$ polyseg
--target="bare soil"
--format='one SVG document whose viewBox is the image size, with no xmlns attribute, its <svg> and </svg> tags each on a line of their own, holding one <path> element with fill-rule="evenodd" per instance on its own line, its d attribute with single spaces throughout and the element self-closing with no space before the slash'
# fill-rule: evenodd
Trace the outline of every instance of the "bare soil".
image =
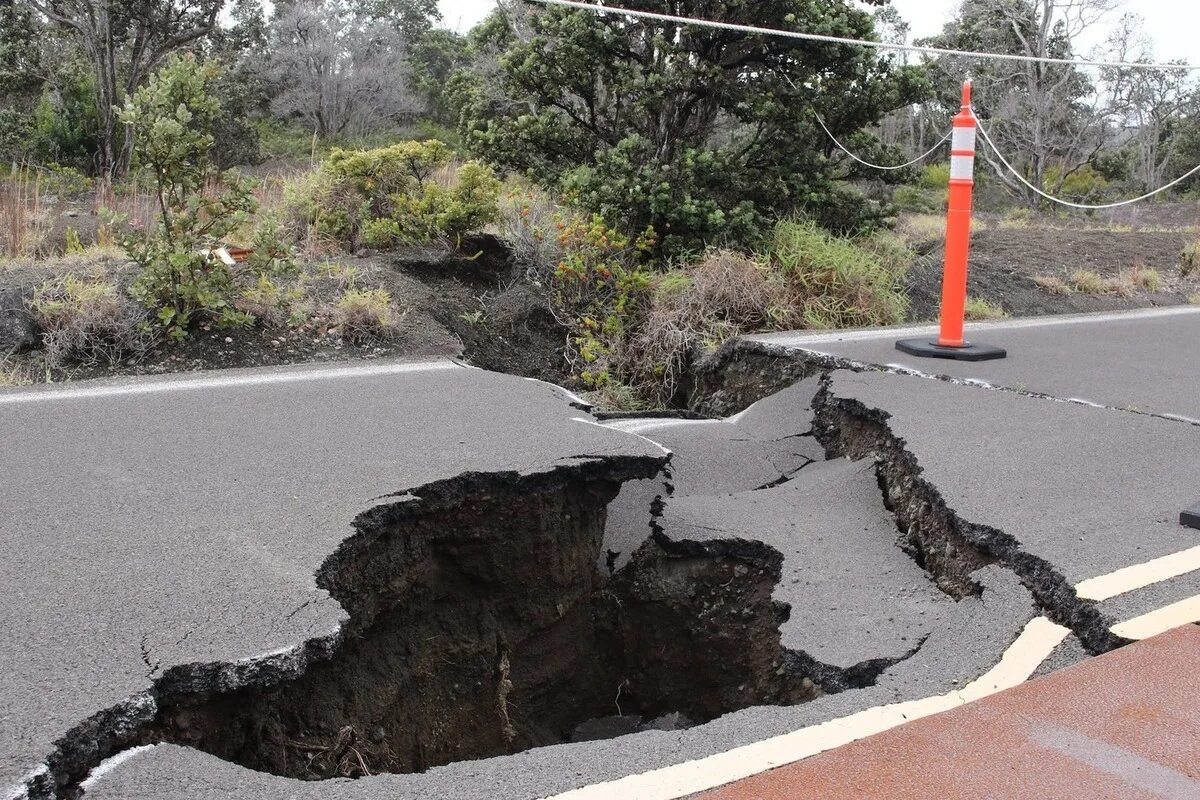
<svg viewBox="0 0 1200 800">
<path fill-rule="evenodd" d="M 972 235 L 969 286 L 969 294 L 997 304 L 1014 317 L 1107 311 L 1184 304 L 1200 290 L 1200 275 L 1182 276 L 1179 267 L 1181 250 L 1198 234 L 1184 231 L 1080 229 L 1049 227 L 1005 227 L 984 222 Z M 1152 293 L 1136 286 L 1127 294 L 1052 293 L 1034 283 L 1035 276 L 1052 276 L 1068 283 L 1076 270 L 1089 270 L 1105 278 L 1115 278 L 1136 266 L 1157 270 L 1161 278 L 1161 290 Z M 944 249 L 934 244 L 909 271 L 908 279 L 913 321 L 935 319 L 939 309 Z"/>
</svg>

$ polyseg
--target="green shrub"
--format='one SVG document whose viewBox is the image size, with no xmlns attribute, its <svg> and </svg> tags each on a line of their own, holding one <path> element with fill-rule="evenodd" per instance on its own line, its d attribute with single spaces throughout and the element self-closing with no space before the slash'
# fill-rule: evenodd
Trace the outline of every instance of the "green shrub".
<svg viewBox="0 0 1200 800">
<path fill-rule="evenodd" d="M 928 191 L 945 193 L 948 187 L 950 176 L 950 165 L 946 163 L 937 163 L 935 164 L 928 164 L 922 169 L 918 184 L 922 188 Z"/>
<path fill-rule="evenodd" d="M 351 341 L 362 344 L 394 337 L 402 317 L 387 290 L 378 288 L 369 290 L 347 289 L 334 307 L 334 321 L 344 337 Z"/>
<path fill-rule="evenodd" d="M 941 209 L 942 198 L 933 192 L 916 186 L 900 185 L 894 191 L 892 201 L 900 211 L 916 213 L 933 213 Z"/>
<path fill-rule="evenodd" d="M 77 198 L 85 194 L 93 188 L 94 180 L 88 177 L 78 170 L 68 166 L 63 166 L 50 162 L 39 169 L 38 181 L 42 195 L 50 195 L 61 198 Z"/>
<path fill-rule="evenodd" d="M 245 262 L 245 269 L 256 275 L 266 275 L 278 277 L 297 275 L 300 269 L 294 250 L 284 239 L 278 218 L 273 214 L 265 214 L 260 216 L 251 244 L 252 252 Z"/>
<path fill-rule="evenodd" d="M 453 151 L 440 141 L 411 141 L 373 150 L 334 150 L 318 170 L 296 181 L 285 190 L 285 203 L 295 226 L 313 230 L 318 237 L 352 249 L 364 243 L 381 249 L 399 244 L 425 242 L 441 236 L 458 237 L 496 220 L 500 183 L 490 169 L 477 162 L 467 162 L 454 171 L 450 181 L 441 173 L 449 173 Z"/>
<path fill-rule="evenodd" d="M 85 248 L 80 238 L 78 231 L 73 227 L 67 227 L 65 234 L 65 253 L 68 255 L 76 255 L 85 252 Z"/>
<path fill-rule="evenodd" d="M 1095 203 L 1106 198 L 1110 183 L 1103 175 L 1090 165 L 1085 165 L 1064 177 L 1061 167 L 1051 167 L 1046 170 L 1045 182 L 1047 187 L 1058 187 L 1061 180 L 1061 187 L 1058 191 L 1063 197 L 1076 202 Z"/>
<path fill-rule="evenodd" d="M 53 368 L 61 368 L 72 363 L 115 365 L 123 360 L 140 357 L 150 342 L 144 313 L 111 283 L 100 278 L 84 279 L 70 274 L 41 284 L 30 303 L 31 310 L 41 331 L 46 363 Z"/>
<path fill-rule="evenodd" d="M 774 268 L 779 270 L 805 326 L 813 328 L 859 327 L 896 324 L 907 318 L 908 302 L 903 286 L 903 270 L 887 264 L 877 255 L 850 240 L 832 235 L 810 221 L 782 221 L 776 225 L 768 256 Z"/>
<path fill-rule="evenodd" d="M 307 316 L 300 309 L 306 302 L 306 293 L 301 285 L 286 285 L 271 278 L 267 273 L 260 273 L 255 282 L 241 288 L 234 307 L 239 311 L 246 314 L 254 321 L 270 327 L 282 327 L 291 323 L 298 317 Z"/>
<path fill-rule="evenodd" d="M 214 141 L 210 130 L 221 109 L 208 90 L 220 71 L 214 64 L 199 65 L 191 57 L 174 57 L 128 101 L 119 118 L 135 132 L 135 160 L 153 182 L 160 216 L 152 227 L 128 231 L 121 244 L 140 270 L 130 289 L 133 296 L 153 311 L 174 339 L 183 339 L 197 316 L 203 316 L 223 325 L 249 325 L 250 317 L 234 307 L 236 289 L 231 269 L 211 253 L 212 247 L 244 224 L 256 206 L 248 184 L 234 172 L 225 173 L 214 189 L 215 172 L 208 158 Z"/>
</svg>

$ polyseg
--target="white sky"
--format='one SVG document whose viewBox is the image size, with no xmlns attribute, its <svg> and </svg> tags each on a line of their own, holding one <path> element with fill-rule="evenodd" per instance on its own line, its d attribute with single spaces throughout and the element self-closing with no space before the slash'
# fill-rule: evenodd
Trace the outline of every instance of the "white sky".
<svg viewBox="0 0 1200 800">
<path fill-rule="evenodd" d="M 1181 59 L 1194 63 L 1200 60 L 1200 4 L 1194 0 L 1127 0 L 1123 7 L 1109 15 L 1114 20 L 1127 11 L 1134 11 L 1144 18 L 1147 31 L 1155 43 L 1155 54 L 1158 60 Z M 892 0 L 903 17 L 911 23 L 913 39 L 939 32 L 943 24 L 952 14 L 960 0 Z M 485 16 L 494 5 L 494 0 L 439 0 L 444 25 L 464 32 Z M 1087 42 L 1077 49 L 1085 53 L 1095 42 Z M 619 0 L 610 0 L 610 5 L 620 5 Z M 1098 35 L 1097 41 L 1103 39 L 1103 35 Z"/>
</svg>

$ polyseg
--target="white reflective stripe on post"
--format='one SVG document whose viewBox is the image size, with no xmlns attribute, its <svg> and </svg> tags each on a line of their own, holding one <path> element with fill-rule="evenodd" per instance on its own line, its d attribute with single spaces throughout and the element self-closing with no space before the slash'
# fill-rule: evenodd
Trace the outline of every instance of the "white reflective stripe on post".
<svg viewBox="0 0 1200 800">
<path fill-rule="evenodd" d="M 976 130 L 975 127 L 959 127 L 955 126 L 953 130 L 952 143 L 952 151 L 975 151 Z"/>
<path fill-rule="evenodd" d="M 951 160 L 951 165 L 950 176 L 952 180 L 972 180 L 974 168 L 974 156 L 962 155 L 952 155 Z"/>
</svg>

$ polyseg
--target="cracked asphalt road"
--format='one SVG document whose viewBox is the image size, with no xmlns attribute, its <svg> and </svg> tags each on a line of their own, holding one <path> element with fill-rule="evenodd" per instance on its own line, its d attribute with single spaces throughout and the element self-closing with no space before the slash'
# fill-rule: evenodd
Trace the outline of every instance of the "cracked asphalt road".
<svg viewBox="0 0 1200 800">
<path fill-rule="evenodd" d="M 968 325 L 967 338 L 1006 348 L 1007 359 L 971 363 L 947 360 L 916 358 L 894 349 L 894 340 L 936 334 L 936 327 L 929 327 L 853 332 L 786 333 L 747 337 L 746 342 L 759 342 L 794 351 L 805 350 L 866 364 L 895 366 L 931 374 L 981 381 L 1019 391 L 1041 393 L 1055 398 L 1081 400 L 1112 408 L 1179 416 L 1200 422 L 1200 391 L 1196 342 L 1200 340 L 1200 307 L 1176 307 L 1109 314 L 1034 318 Z"/>
<path fill-rule="evenodd" d="M 0 786 L 16 788 L 51 752 L 57 739 L 93 715 L 143 696 L 153 680 L 179 665 L 212 663 L 215 683 L 249 679 L 268 653 L 280 662 L 303 657 L 294 651 L 305 641 L 332 637 L 346 617 L 339 605 L 314 583 L 317 569 L 353 531 L 352 520 L 387 495 L 470 471 L 534 473 L 599 456 L 663 457 L 659 447 L 586 421 L 565 392 L 548 384 L 459 366 L 449 361 L 356 368 L 253 371 L 0 393 L 0 440 L 7 442 L 0 466 L 1 583 L 7 590 L 0 617 Z"/>
<path fill-rule="evenodd" d="M 795 707 L 750 707 L 687 730 L 642 732 L 618 739 L 540 748 L 505 757 L 454 763 L 419 774 L 307 783 L 256 772 L 191 749 L 164 744 L 128 753 L 99 769 L 87 786 L 88 798 L 321 798 L 365 800 L 539 798 L 570 791 L 572 800 L 678 796 L 606 785 L 667 767 L 707 761 L 729 751 L 872 708 L 953 691 L 994 668 L 1030 621 L 1044 613 L 1009 564 L 989 564 L 970 575 L 980 591 L 952 602 L 902 550 L 868 462 L 826 461 L 810 433 L 816 378 L 803 381 L 723 422 L 628 421 L 596 425 L 553 386 L 443 364 L 396 366 L 393 373 L 357 374 L 346 368 L 247 373 L 243 382 L 218 376 L 179 390 L 140 380 L 105 388 L 0 393 L 5 440 L 22 444 L 0 467 L 2 535 L 12 558 L 0 571 L 20 601 L 0 610 L 0 631 L 25 647 L 0 651 L 0 706 L 7 735 L 0 767 L 10 783 L 38 764 L 56 737 L 90 714 L 144 691 L 155 675 L 187 661 L 219 661 L 218 675 L 241 680 L 265 652 L 293 658 L 297 642 L 327 635 L 343 621 L 340 608 L 313 584 L 313 572 L 350 532 L 349 520 L 384 495 L 464 471 L 546 470 L 584 454 L 658 455 L 654 440 L 673 451 L 673 478 L 628 483 L 612 506 L 605 544 L 624 558 L 657 536 L 753 537 L 783 552 L 785 578 L 775 596 L 793 607 L 785 642 L 841 667 L 920 648 L 882 671 L 872 685 L 831 694 Z M 970 525 L 1001 531 L 1069 585 L 1200 545 L 1200 535 L 1173 522 L 1180 508 L 1194 501 L 1200 427 L 1135 411 L 1200 419 L 1200 409 L 1184 375 L 1200 316 L 1179 310 L 1112 320 L 1019 323 L 988 329 L 986 338 L 1021 354 L 1007 363 L 915 365 L 924 371 L 986 381 L 1007 391 L 887 373 L 833 372 L 825 402 L 845 401 L 882 420 L 955 516 Z M 890 347 L 895 334 L 874 332 L 840 342 L 830 334 L 769 338 L 771 352 L 785 359 L 842 359 L 885 367 L 902 357 Z M 1097 606 L 1113 623 L 1189 595 L 1199 573 L 1191 571 L 1124 591 Z M 1086 657 L 1078 639 L 1067 635 L 1044 662 L 1046 669 Z M 1088 400 L 1112 409 L 1026 396 L 1023 391 Z M 651 513 L 655 497 L 665 498 L 665 514 Z"/>
</svg>

